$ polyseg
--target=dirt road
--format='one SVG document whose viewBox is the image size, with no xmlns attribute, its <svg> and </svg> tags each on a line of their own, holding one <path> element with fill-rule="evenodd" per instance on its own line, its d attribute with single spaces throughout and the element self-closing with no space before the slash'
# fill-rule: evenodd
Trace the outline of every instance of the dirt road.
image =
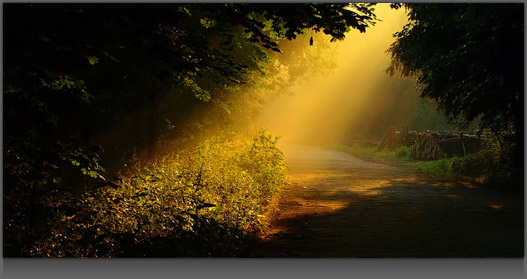
<svg viewBox="0 0 527 279">
<path fill-rule="evenodd" d="M 367 162 L 342 152 L 309 146 L 295 145 L 284 145 L 287 163 L 290 168 L 290 184 L 281 192 L 277 213 L 267 234 L 262 241 L 251 253 L 251 257 L 437 257 L 523 257 L 523 230 L 524 226 L 523 197 L 477 186 L 421 174 L 409 168 Z"/>
</svg>

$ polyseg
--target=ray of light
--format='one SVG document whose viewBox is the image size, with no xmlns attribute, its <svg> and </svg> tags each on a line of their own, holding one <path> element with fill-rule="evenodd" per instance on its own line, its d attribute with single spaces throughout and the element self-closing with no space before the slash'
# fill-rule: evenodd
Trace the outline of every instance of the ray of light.
<svg viewBox="0 0 527 279">
<path fill-rule="evenodd" d="M 402 127 L 415 105 L 418 95 L 414 88 L 414 82 L 390 76 L 384 72 L 391 60 L 386 51 L 394 39 L 392 35 L 403 27 L 408 21 L 404 10 L 391 10 L 388 4 L 379 4 L 375 12 L 382 21 L 364 33 L 351 30 L 344 41 L 332 43 L 331 47 L 337 49 L 337 65 L 330 74 L 311 78 L 306 82 L 292 88 L 293 96 L 271 97 L 256 122 L 258 126 L 268 127 L 272 134 L 281 135 L 284 142 L 298 142 L 321 143 L 333 142 L 344 137 L 350 138 L 381 137 L 388 126 Z"/>
</svg>

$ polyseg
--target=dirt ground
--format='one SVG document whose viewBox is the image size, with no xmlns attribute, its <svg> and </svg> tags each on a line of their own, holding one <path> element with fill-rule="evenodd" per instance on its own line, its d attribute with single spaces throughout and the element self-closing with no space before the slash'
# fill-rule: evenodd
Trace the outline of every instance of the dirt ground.
<svg viewBox="0 0 527 279">
<path fill-rule="evenodd" d="M 343 152 L 305 145 L 283 145 L 287 163 L 290 168 L 289 185 L 281 192 L 275 215 L 268 231 L 259 244 L 250 253 L 249 257 L 366 257 L 385 258 L 408 257 L 444 257 L 453 258 L 476 257 L 524 257 L 524 221 L 523 196 L 480 187 L 469 183 L 448 180 L 422 174 L 413 169 L 364 161 Z"/>
</svg>

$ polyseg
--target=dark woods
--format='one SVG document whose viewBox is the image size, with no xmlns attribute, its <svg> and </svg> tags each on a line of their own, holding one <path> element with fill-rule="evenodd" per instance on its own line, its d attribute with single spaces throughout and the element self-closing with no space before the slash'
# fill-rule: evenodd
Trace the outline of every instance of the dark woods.
<svg viewBox="0 0 527 279">
<path fill-rule="evenodd" d="M 5 252 L 7 256 L 40 255 L 30 251 L 33 244 L 48 233 L 45 224 L 58 216 L 74 216 L 73 204 L 64 214 L 50 210 L 50 202 L 42 199 L 49 193 L 73 193 L 77 196 L 100 187 L 120 185 L 117 174 L 135 154 L 153 159 L 158 153 L 157 146 L 170 143 L 177 149 L 190 142 L 203 131 L 214 129 L 221 130 L 230 125 L 229 110 L 245 108 L 230 108 L 229 98 L 239 93 L 229 88 L 250 83 L 254 73 L 262 72 L 270 56 L 280 52 L 279 41 L 293 39 L 307 29 L 323 32 L 337 39 L 344 39 L 344 33 L 353 27 L 363 33 L 375 18 L 368 5 L 330 4 L 261 5 L 257 4 L 4 4 L 4 13 L 4 205 Z"/>
<path fill-rule="evenodd" d="M 27 188 L 66 183 L 64 173 L 75 172 L 100 179 L 104 169 L 113 170 L 135 152 L 155 154 L 155 142 L 162 136 L 170 133 L 182 137 L 194 110 L 207 110 L 228 98 L 226 88 L 232 84 L 246 84 L 249 72 L 260 69 L 268 51 L 279 52 L 278 39 L 293 39 L 306 28 L 322 31 L 340 40 L 349 27 L 364 31 L 374 17 L 366 6 L 358 6 L 357 13 L 344 9 L 346 5 L 313 5 L 175 4 L 140 5 L 136 4 L 6 4 L 4 15 L 4 120 L 4 142 L 6 189 L 18 186 Z M 228 119 L 215 119 L 220 124 Z"/>
<path fill-rule="evenodd" d="M 410 22 L 401 31 L 395 34 L 396 41 L 388 51 L 392 58 L 392 63 L 388 69 L 389 74 L 401 73 L 405 77 L 415 77 L 423 97 L 427 97 L 436 100 L 444 113 L 454 122 L 463 123 L 478 122 L 480 127 L 490 129 L 497 139 L 501 148 L 504 162 L 513 164 L 515 168 L 523 169 L 524 137 L 524 4 L 403 4 L 408 11 Z"/>
</svg>

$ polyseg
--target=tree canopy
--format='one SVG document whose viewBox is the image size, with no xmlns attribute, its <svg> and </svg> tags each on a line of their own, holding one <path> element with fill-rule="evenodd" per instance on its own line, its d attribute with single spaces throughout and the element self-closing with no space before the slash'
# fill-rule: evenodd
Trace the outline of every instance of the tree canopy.
<svg viewBox="0 0 527 279">
<path fill-rule="evenodd" d="M 391 55 L 393 61 L 387 71 L 392 75 L 398 71 L 405 77 L 416 77 L 423 97 L 428 97 L 437 101 L 441 109 L 452 119 L 468 121 L 479 120 L 482 127 L 491 129 L 503 143 L 522 153 L 523 137 L 524 68 L 524 11 L 523 4 L 416 4 L 403 4 L 408 11 L 410 22 L 399 32 L 394 35 L 396 40 L 388 51 Z"/>
<path fill-rule="evenodd" d="M 67 178 L 63 174 L 74 170 L 87 176 L 100 179 L 104 169 L 123 162 L 135 152 L 147 149 L 162 135 L 170 132 L 185 136 L 184 128 L 195 111 L 225 106 L 225 101 L 237 91 L 228 88 L 250 82 L 252 74 L 262 73 L 269 60 L 269 53 L 280 53 L 279 41 L 293 39 L 310 29 L 328 34 L 335 40 L 343 39 L 346 32 L 354 28 L 362 32 L 376 20 L 370 4 L 165 4 L 5 4 L 4 15 L 4 162 L 5 185 L 9 187 L 19 185 L 26 187 L 59 184 Z"/>
</svg>

